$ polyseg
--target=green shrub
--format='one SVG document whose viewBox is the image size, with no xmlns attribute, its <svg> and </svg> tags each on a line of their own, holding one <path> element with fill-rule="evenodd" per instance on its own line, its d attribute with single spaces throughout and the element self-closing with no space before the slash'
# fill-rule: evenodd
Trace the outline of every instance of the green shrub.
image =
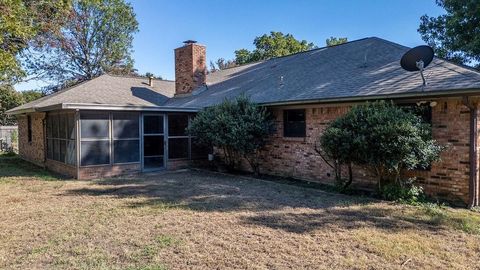
<svg viewBox="0 0 480 270">
<path fill-rule="evenodd" d="M 377 177 L 378 191 L 382 190 L 383 185 L 391 183 L 401 186 L 402 171 L 429 167 L 431 163 L 438 160 L 441 152 L 444 148 L 432 139 L 430 125 L 424 122 L 422 118 L 410 112 L 385 101 L 379 101 L 355 106 L 346 114 L 331 122 L 320 138 L 321 149 L 327 158 L 341 164 L 355 164 L 363 167 Z"/>
<path fill-rule="evenodd" d="M 265 144 L 267 138 L 273 127 L 273 122 L 266 109 L 253 103 L 246 96 L 241 96 L 233 101 L 226 100 L 222 103 L 205 109 L 199 112 L 192 121 L 188 130 L 190 134 L 197 137 L 199 143 L 207 146 L 214 147 L 222 151 L 222 156 L 228 169 L 232 170 L 241 158 L 245 158 L 251 166 L 254 173 L 258 173 L 259 167 L 259 151 Z"/>
<path fill-rule="evenodd" d="M 402 180 L 401 184 L 395 183 L 389 183 L 383 186 L 380 191 L 382 198 L 386 200 L 397 201 L 410 204 L 417 204 L 425 201 L 425 196 L 423 190 L 423 188 L 414 184 L 414 179 L 410 179 L 406 180 Z"/>
</svg>

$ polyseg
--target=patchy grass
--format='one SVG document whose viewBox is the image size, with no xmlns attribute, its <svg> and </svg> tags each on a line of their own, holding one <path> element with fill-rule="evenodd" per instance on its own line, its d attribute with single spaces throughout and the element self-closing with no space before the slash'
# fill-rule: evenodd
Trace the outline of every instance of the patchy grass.
<svg viewBox="0 0 480 270">
<path fill-rule="evenodd" d="M 480 214 L 474 211 L 429 205 L 409 206 L 323 192 L 318 190 L 235 176 L 193 171 L 188 172 L 148 174 L 143 177 L 92 181 L 63 181 L 40 168 L 24 163 L 14 156 L 11 162 L 0 159 L 0 269 L 152 269 L 213 269 L 236 268 L 259 269 L 406 269 L 480 269 Z"/>
<path fill-rule="evenodd" d="M 56 180 L 60 180 L 60 177 L 44 169 L 30 163 L 22 161 L 18 156 L 13 153 L 4 153 L 0 155 L 0 184 L 2 183 L 14 181 L 16 180 L 33 178 L 39 180 L 52 181 Z"/>
</svg>

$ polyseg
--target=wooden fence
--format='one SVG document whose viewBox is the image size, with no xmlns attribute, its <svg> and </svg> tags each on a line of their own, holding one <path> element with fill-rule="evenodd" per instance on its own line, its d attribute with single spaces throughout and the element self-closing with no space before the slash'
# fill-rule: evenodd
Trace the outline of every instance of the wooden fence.
<svg viewBox="0 0 480 270">
<path fill-rule="evenodd" d="M 18 127 L 16 126 L 0 126 L 0 152 L 14 151 L 17 152 L 18 148 Z"/>
</svg>

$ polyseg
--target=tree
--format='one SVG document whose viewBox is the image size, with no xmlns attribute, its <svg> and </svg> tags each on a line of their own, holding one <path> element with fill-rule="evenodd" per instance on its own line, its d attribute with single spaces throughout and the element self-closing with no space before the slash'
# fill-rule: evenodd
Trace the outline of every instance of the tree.
<svg viewBox="0 0 480 270">
<path fill-rule="evenodd" d="M 146 72 L 144 76 L 149 78 L 153 78 L 161 80 L 163 79 L 162 76 L 158 75 L 160 76 L 157 76 L 154 74 L 150 72 Z"/>
<path fill-rule="evenodd" d="M 32 51 L 27 60 L 27 66 L 31 72 L 48 80 L 62 83 L 66 81 L 79 81 L 91 79 L 104 73 L 111 71 L 115 73 L 132 73 L 133 61 L 131 57 L 133 34 L 138 31 L 138 24 L 132 6 L 123 0 L 74 0 L 72 8 L 66 23 L 58 33 L 50 35 L 46 43 Z"/>
<path fill-rule="evenodd" d="M 215 63 L 211 61 L 210 64 L 210 72 L 214 72 L 218 70 L 223 70 L 229 68 L 234 67 L 237 65 L 235 61 L 233 60 L 225 60 L 224 58 L 220 58 L 216 60 Z"/>
<path fill-rule="evenodd" d="M 240 96 L 236 100 L 232 101 L 226 100 L 222 103 L 205 109 L 199 112 L 195 118 L 193 119 L 189 128 L 189 133 L 197 137 L 197 141 L 205 146 L 214 147 L 222 151 L 223 158 L 228 169 L 233 170 L 241 157 L 245 158 L 250 165 L 254 173 L 259 173 L 259 151 L 265 145 L 267 137 L 273 126 L 273 122 L 264 107 L 260 107 L 244 96 Z"/>
<path fill-rule="evenodd" d="M 16 121 L 15 117 L 9 116 L 4 112 L 18 106 L 24 103 L 24 99 L 20 93 L 14 90 L 14 88 L 9 85 L 0 85 L 0 126 L 5 125 L 15 125 Z"/>
<path fill-rule="evenodd" d="M 25 76 L 25 72 L 22 68 L 20 59 L 19 58 L 27 47 L 32 43 L 41 44 L 44 37 L 58 30 L 64 22 L 65 15 L 70 8 L 70 0 L 0 0 L 0 83 L 15 83 Z"/>
<path fill-rule="evenodd" d="M 326 40 L 326 46 L 331 47 L 329 46 L 334 46 L 342 44 L 348 42 L 348 39 L 345 37 L 341 38 L 343 37 L 338 38 L 336 37 L 331 37 L 327 39 Z"/>
<path fill-rule="evenodd" d="M 420 18 L 421 22 L 418 31 L 425 42 L 434 48 L 437 55 L 444 58 L 462 64 L 475 65 L 480 69 L 480 1 L 474 0 L 436 0 L 437 5 L 445 9 L 446 14 L 435 17 L 424 15 Z"/>
<path fill-rule="evenodd" d="M 235 57 L 235 64 L 244 64 L 276 57 L 284 56 L 312 49 L 316 47 L 313 43 L 310 43 L 305 40 L 297 40 L 290 34 L 284 34 L 281 32 L 276 32 L 272 31 L 269 35 L 265 34 L 254 39 L 255 50 L 251 52 L 246 49 L 235 50 L 236 59 Z"/>
<path fill-rule="evenodd" d="M 22 96 L 24 104 L 25 103 L 27 103 L 33 101 L 42 97 L 46 95 L 40 91 L 32 90 L 28 90 L 20 92 Z"/>
<path fill-rule="evenodd" d="M 355 106 L 346 114 L 330 123 L 320 140 L 322 148 L 328 157 L 343 163 L 348 163 L 352 162 L 372 172 L 377 178 L 380 191 L 385 183 L 394 183 L 401 186 L 403 179 L 401 173 L 406 170 L 411 170 L 421 168 L 427 168 L 433 162 L 438 160 L 440 153 L 444 148 L 431 138 L 431 127 L 416 115 L 384 101 L 371 103 Z"/>
</svg>

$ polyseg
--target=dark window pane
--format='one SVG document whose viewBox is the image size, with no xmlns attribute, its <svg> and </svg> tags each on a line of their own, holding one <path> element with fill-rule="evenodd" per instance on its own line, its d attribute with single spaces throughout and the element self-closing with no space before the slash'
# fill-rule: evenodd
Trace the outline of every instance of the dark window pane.
<svg viewBox="0 0 480 270">
<path fill-rule="evenodd" d="M 197 138 L 192 138 L 191 153 L 192 158 L 198 158 L 207 159 L 209 153 L 213 153 L 212 152 L 209 147 L 202 144 L 199 144 L 196 139 Z"/>
<path fill-rule="evenodd" d="M 187 136 L 186 129 L 188 126 L 188 115 L 168 115 L 168 135 L 171 136 Z"/>
<path fill-rule="evenodd" d="M 122 139 L 129 138 L 139 138 L 139 115 L 136 113 L 115 113 L 113 116 L 113 128 L 114 138 L 118 138 Z"/>
<path fill-rule="evenodd" d="M 52 139 L 48 139 L 47 142 L 47 158 L 52 160 L 54 155 L 53 153 L 54 149 L 53 145 L 53 141 Z"/>
<path fill-rule="evenodd" d="M 187 138 L 170 138 L 169 141 L 168 150 L 169 154 L 168 158 L 171 159 L 188 158 L 188 147 L 189 139 Z"/>
<path fill-rule="evenodd" d="M 163 116 L 153 115 L 148 115 L 144 116 L 144 133 L 147 134 L 162 134 L 163 132 Z"/>
<path fill-rule="evenodd" d="M 432 107 L 428 104 L 417 105 L 415 104 L 402 104 L 400 105 L 399 105 L 402 109 L 408 112 L 410 112 L 418 116 L 426 123 L 432 124 Z"/>
<path fill-rule="evenodd" d="M 122 140 L 118 141 L 114 141 L 114 163 L 120 163 L 137 162 L 140 160 L 139 149 L 139 140 Z"/>
<path fill-rule="evenodd" d="M 28 115 L 27 118 L 27 130 L 28 138 L 28 142 L 31 142 L 32 140 L 32 120 L 30 115 Z"/>
<path fill-rule="evenodd" d="M 74 140 L 70 140 L 68 141 L 67 142 L 67 146 L 66 159 L 66 163 L 72 165 L 76 165 L 76 143 Z"/>
<path fill-rule="evenodd" d="M 47 138 L 52 138 L 52 118 L 53 117 L 49 116 L 47 118 Z"/>
<path fill-rule="evenodd" d="M 59 124 L 58 115 L 53 115 L 51 116 L 52 122 L 52 138 L 58 138 L 59 134 L 58 129 Z"/>
<path fill-rule="evenodd" d="M 83 166 L 92 165 L 109 164 L 109 141 L 94 141 L 92 142 L 81 142 L 81 165 Z"/>
<path fill-rule="evenodd" d="M 297 110 L 285 110 L 284 113 L 283 117 L 284 125 L 284 137 L 305 137 L 306 135 L 305 110 L 301 109 Z"/>
<path fill-rule="evenodd" d="M 60 148 L 60 152 L 59 159 L 57 161 L 64 163 L 65 163 L 66 147 L 66 141 L 60 140 L 59 142 Z"/>
<path fill-rule="evenodd" d="M 75 116 L 72 114 L 68 114 L 67 117 L 67 138 L 70 139 L 75 139 L 76 135 L 75 128 Z"/>
<path fill-rule="evenodd" d="M 66 119 L 66 115 L 62 114 L 60 115 L 59 116 L 59 138 L 66 139 L 67 137 L 66 124 L 67 126 Z"/>
<path fill-rule="evenodd" d="M 81 138 L 109 138 L 109 117 L 108 113 L 81 113 Z"/>
<path fill-rule="evenodd" d="M 60 160 L 60 141 L 58 140 L 53 140 L 53 160 L 57 160 L 56 161 Z"/>
<path fill-rule="evenodd" d="M 164 137 L 162 136 L 145 136 L 144 139 L 144 154 L 145 156 L 149 156 L 164 155 Z"/>
<path fill-rule="evenodd" d="M 163 157 L 145 157 L 144 160 L 144 168 L 147 170 L 152 169 L 156 169 L 160 168 L 164 166 L 163 161 L 164 160 Z"/>
</svg>

